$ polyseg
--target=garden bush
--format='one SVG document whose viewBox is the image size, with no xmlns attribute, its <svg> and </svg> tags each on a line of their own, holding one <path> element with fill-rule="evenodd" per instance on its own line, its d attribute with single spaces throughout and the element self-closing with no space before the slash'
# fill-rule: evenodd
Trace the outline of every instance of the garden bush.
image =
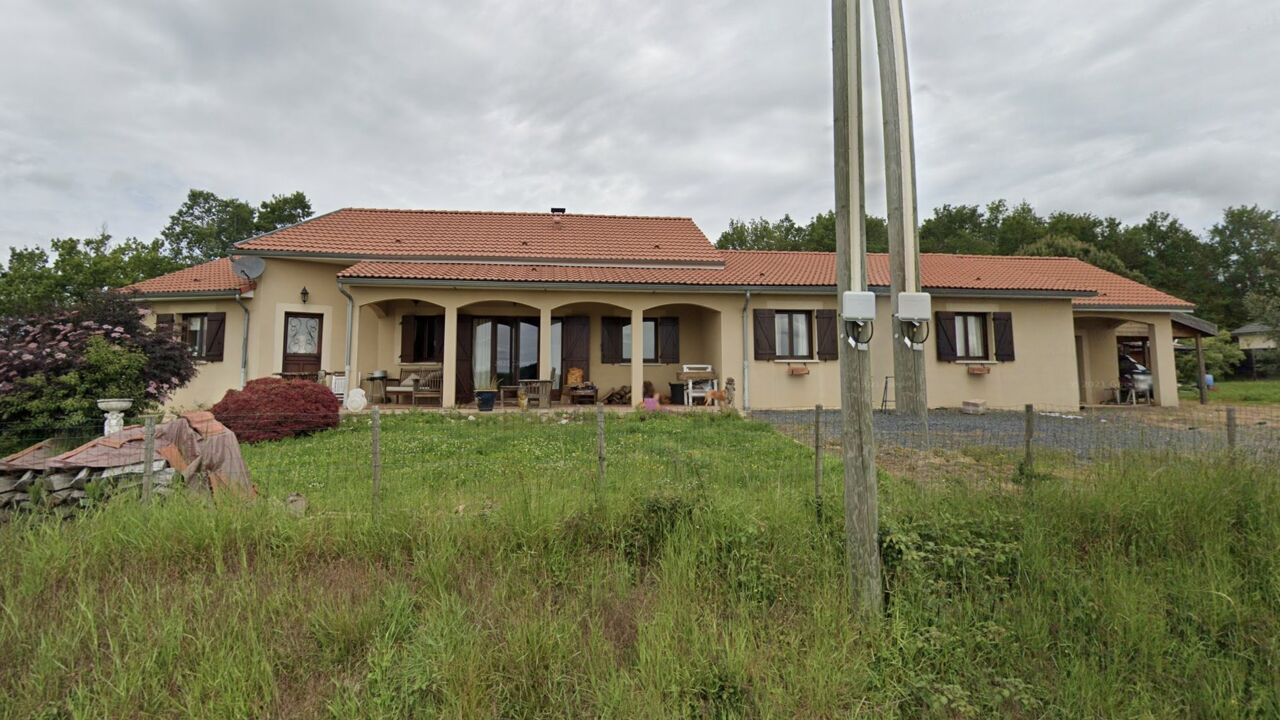
<svg viewBox="0 0 1280 720">
<path fill-rule="evenodd" d="M 243 390 L 230 390 L 212 409 L 214 416 L 235 433 L 240 442 L 252 443 L 286 438 L 337 427 L 339 420 L 339 401 L 329 388 L 319 383 L 306 380 L 289 380 L 278 378 L 263 378 L 248 382 Z"/>
<path fill-rule="evenodd" d="M 0 425 L 43 432 L 77 427 L 102 421 L 96 402 L 99 398 L 120 397 L 134 399 L 134 413 L 146 412 L 188 382 L 196 373 L 189 349 L 170 334 L 156 332 L 143 323 L 146 311 L 119 293 L 105 293 L 64 309 L 53 309 L 25 317 L 0 319 Z"/>
</svg>

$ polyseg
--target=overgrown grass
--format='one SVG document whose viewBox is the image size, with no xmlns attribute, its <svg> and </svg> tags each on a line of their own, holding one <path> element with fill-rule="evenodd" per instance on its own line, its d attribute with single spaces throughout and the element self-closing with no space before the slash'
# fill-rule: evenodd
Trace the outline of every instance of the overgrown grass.
<svg viewBox="0 0 1280 720">
<path fill-rule="evenodd" d="M 1218 404 L 1271 404 L 1280 405 L 1280 380 L 1235 380 L 1231 381 L 1217 381 L 1209 394 L 1210 402 Z M 1182 389 L 1181 393 L 1184 398 L 1198 398 L 1198 391 L 1194 387 Z"/>
<path fill-rule="evenodd" d="M 881 477 L 888 604 L 884 623 L 861 626 L 850 613 L 838 511 L 814 521 L 811 452 L 756 423 L 708 416 L 609 419 L 610 473 L 602 490 L 596 484 L 593 421 L 462 420 L 414 415 L 386 418 L 382 432 L 388 463 L 380 512 L 369 513 L 367 418 L 311 438 L 249 449 L 249 461 L 271 501 L 212 505 L 181 496 L 149 508 L 121 500 L 68 523 L 26 518 L 1 528 L 0 715 L 7 717 L 993 717 L 1275 717 L 1280 711 L 1280 486 L 1276 473 L 1228 463 L 1117 463 L 1072 477 L 1014 485 L 1003 469 L 961 482 Z M 299 490 L 313 503 L 308 518 L 294 518 L 274 499 Z M 829 461 L 826 508 L 839 508 L 839 466 Z"/>
</svg>

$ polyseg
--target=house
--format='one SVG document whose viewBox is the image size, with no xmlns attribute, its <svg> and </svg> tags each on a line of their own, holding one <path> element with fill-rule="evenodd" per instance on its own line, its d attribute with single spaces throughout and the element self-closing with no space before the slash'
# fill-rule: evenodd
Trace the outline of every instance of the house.
<svg viewBox="0 0 1280 720">
<path fill-rule="evenodd" d="M 664 393 L 685 364 L 709 364 L 720 381 L 735 378 L 739 406 L 753 409 L 838 406 L 840 399 L 834 255 L 830 253 L 717 250 L 690 218 L 573 214 L 342 209 L 237 244 L 236 261 L 220 259 L 128 287 L 153 313 L 155 323 L 185 337 L 200 364 L 197 377 L 169 401 L 175 407 L 208 406 L 249 379 L 283 373 L 345 372 L 362 383 L 373 370 L 397 376 L 427 363 L 444 371 L 440 403 L 448 408 L 472 403 L 476 388 L 521 379 L 551 379 L 557 393 L 572 368 L 603 389 L 651 382 Z M 1158 404 L 1177 404 L 1173 338 L 1197 332 L 1172 318 L 1193 309 L 1187 302 L 1072 258 L 923 255 L 922 281 L 933 297 L 934 321 L 923 353 L 930 406 L 951 408 L 969 399 L 985 399 L 990 407 L 1073 409 L 1110 400 L 1119 382 L 1119 343 L 1143 342 Z M 887 256 L 869 256 L 869 283 L 880 296 L 872 354 L 875 397 L 893 381 Z"/>
<path fill-rule="evenodd" d="M 1262 350 L 1274 350 L 1278 346 L 1272 328 L 1262 323 L 1251 323 L 1234 330 L 1231 334 L 1237 341 L 1240 348 L 1247 352 Z"/>
<path fill-rule="evenodd" d="M 1246 356 L 1245 362 L 1235 371 L 1238 376 L 1247 376 L 1255 379 L 1259 376 L 1258 363 L 1258 352 L 1275 351 L 1278 346 L 1274 332 L 1270 326 L 1260 323 L 1249 323 L 1235 330 L 1230 333 Z"/>
</svg>

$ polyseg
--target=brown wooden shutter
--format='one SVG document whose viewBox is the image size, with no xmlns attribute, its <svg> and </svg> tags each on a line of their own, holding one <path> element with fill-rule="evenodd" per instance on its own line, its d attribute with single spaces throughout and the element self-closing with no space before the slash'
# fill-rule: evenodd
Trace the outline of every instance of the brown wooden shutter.
<svg viewBox="0 0 1280 720">
<path fill-rule="evenodd" d="M 176 336 L 175 325 L 175 315 L 171 313 L 157 314 L 155 332 L 163 336 L 172 337 Z"/>
<path fill-rule="evenodd" d="M 589 318 L 584 316 L 563 317 L 562 324 L 562 365 L 561 369 L 562 383 L 567 376 L 568 369 L 577 367 L 583 371 L 583 380 L 589 380 Z"/>
<path fill-rule="evenodd" d="M 676 317 L 665 317 L 659 319 L 657 328 L 658 356 L 658 362 L 665 364 L 678 364 L 680 360 L 679 325 Z"/>
<path fill-rule="evenodd" d="M 473 352 L 474 338 L 473 317 L 459 314 L 458 319 L 456 370 L 455 386 L 456 403 L 463 404 L 471 402 L 474 398 Z"/>
<path fill-rule="evenodd" d="M 623 318 L 613 317 L 601 317 L 601 362 L 607 364 L 619 364 L 623 362 L 622 353 L 623 342 L 622 337 L 623 328 L 629 321 Z"/>
<path fill-rule="evenodd" d="M 409 363 L 416 362 L 415 351 L 416 329 L 416 316 L 410 315 L 404 315 L 401 319 L 401 339 L 399 359 L 401 363 Z"/>
<path fill-rule="evenodd" d="M 816 320 L 817 352 L 818 359 L 822 361 L 829 361 L 838 359 L 838 335 L 835 310 L 829 309 L 820 309 L 815 312 Z"/>
<path fill-rule="evenodd" d="M 215 362 L 221 362 L 224 358 L 225 322 L 225 312 L 218 312 L 206 314 L 206 330 L 203 354 L 205 360 Z"/>
<path fill-rule="evenodd" d="M 431 316 L 429 321 L 431 325 L 432 329 L 431 337 L 432 341 L 429 351 L 429 357 L 426 359 L 430 362 L 443 362 L 444 338 L 444 332 L 445 319 L 443 315 Z"/>
<path fill-rule="evenodd" d="M 772 310 L 758 309 L 753 312 L 754 320 L 754 359 L 759 360 L 769 361 L 776 359 L 776 313 Z"/>
<path fill-rule="evenodd" d="M 995 359 L 1000 362 L 1011 362 L 1015 360 L 1013 329 L 1011 313 L 1007 312 L 997 312 L 992 314 L 992 321 L 994 333 Z"/>
<path fill-rule="evenodd" d="M 935 341 L 938 361 L 950 362 L 957 360 L 957 354 L 955 328 L 955 313 L 949 312 L 935 312 Z"/>
</svg>

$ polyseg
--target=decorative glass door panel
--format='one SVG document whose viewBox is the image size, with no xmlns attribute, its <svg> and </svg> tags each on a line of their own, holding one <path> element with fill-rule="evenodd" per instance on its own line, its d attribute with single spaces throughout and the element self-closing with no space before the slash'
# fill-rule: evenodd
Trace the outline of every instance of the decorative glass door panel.
<svg viewBox="0 0 1280 720">
<path fill-rule="evenodd" d="M 321 350 L 322 346 L 323 316 L 318 314 L 285 313 L 284 346 L 282 360 L 282 372 L 289 374 L 296 373 L 317 373 L 321 368 Z"/>
</svg>

